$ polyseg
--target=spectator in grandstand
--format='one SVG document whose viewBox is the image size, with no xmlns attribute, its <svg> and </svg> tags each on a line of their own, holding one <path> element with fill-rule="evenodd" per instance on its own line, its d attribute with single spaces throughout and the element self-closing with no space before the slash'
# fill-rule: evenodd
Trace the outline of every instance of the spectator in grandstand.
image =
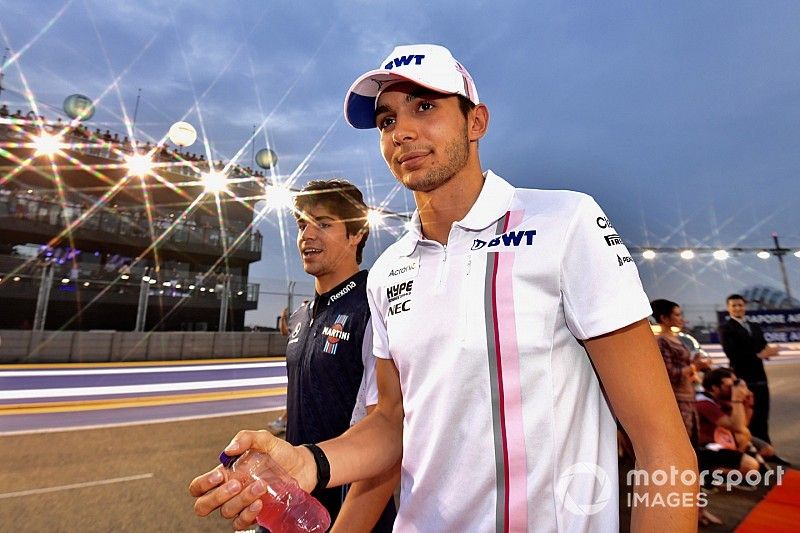
<svg viewBox="0 0 800 533">
<path fill-rule="evenodd" d="M 3 104 L 0 108 L 0 117 L 5 118 L 7 118 L 10 114 L 9 108 L 8 108 L 6 104 Z"/>
</svg>

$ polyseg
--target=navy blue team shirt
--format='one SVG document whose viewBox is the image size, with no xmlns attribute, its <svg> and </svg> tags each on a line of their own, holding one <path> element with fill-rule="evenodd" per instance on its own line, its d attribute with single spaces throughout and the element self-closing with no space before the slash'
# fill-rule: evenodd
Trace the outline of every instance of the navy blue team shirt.
<svg viewBox="0 0 800 533">
<path fill-rule="evenodd" d="M 317 294 L 313 301 L 303 304 L 289 318 L 289 335 L 286 356 L 288 382 L 287 393 L 287 417 L 286 440 L 293 445 L 321 442 L 339 436 L 349 428 L 364 371 L 363 349 L 372 350 L 372 345 L 364 347 L 365 332 L 369 326 L 370 314 L 366 293 L 367 271 L 362 270 L 324 294 Z M 315 491 L 314 495 L 327 508 L 334 521 L 346 494 L 347 486 Z M 374 531 L 390 531 L 394 516 L 394 504 L 391 499 L 386 510 Z"/>
</svg>

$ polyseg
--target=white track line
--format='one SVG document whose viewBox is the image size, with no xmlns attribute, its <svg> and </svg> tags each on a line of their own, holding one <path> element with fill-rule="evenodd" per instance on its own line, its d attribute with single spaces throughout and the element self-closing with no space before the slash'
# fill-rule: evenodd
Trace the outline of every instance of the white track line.
<svg viewBox="0 0 800 533">
<path fill-rule="evenodd" d="M 235 416 L 279 411 L 281 412 L 285 410 L 287 406 L 283 405 L 269 408 L 231 411 L 227 411 L 201 415 L 192 415 L 160 419 L 89 425 L 58 428 L 48 428 L 0 432 L 0 437 L 9 436 L 77 431 L 101 429 L 125 427 L 143 425 L 167 423 L 178 422 Z"/>
<path fill-rule="evenodd" d="M 106 368 L 92 369 L 82 368 L 71 370 L 22 370 L 0 371 L 0 377 L 76 376 L 81 375 L 108 375 L 133 374 L 210 371 L 221 371 L 245 369 L 285 367 L 285 362 L 271 362 L 267 363 L 251 363 L 239 364 L 231 363 L 216 365 L 202 365 L 122 368 Z"/>
<path fill-rule="evenodd" d="M 66 485 L 6 493 L 0 493 L 0 499 L 4 499 L 34 495 L 53 492 L 83 488 L 118 483 L 153 478 L 153 473 L 144 474 L 122 477 Z"/>
<path fill-rule="evenodd" d="M 280 377 L 254 378 L 227 380 L 219 380 L 192 382 L 145 384 L 118 386 L 74 387 L 25 390 L 12 390 L 0 391 L 0 400 L 16 400 L 38 398 L 69 397 L 79 397 L 152 392 L 169 392 L 195 390 L 204 390 L 218 388 L 227 388 L 278 385 L 287 384 L 287 377 Z"/>
</svg>

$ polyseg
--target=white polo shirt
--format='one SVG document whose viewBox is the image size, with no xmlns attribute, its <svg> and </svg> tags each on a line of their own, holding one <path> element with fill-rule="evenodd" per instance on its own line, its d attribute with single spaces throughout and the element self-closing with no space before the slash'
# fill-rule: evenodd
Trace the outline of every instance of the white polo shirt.
<svg viewBox="0 0 800 533">
<path fill-rule="evenodd" d="M 466 217 L 452 226 L 446 246 L 420 237 L 418 214 L 413 229 L 385 251 L 370 270 L 367 288 L 373 323 L 375 356 L 395 361 L 403 393 L 404 420 L 401 501 L 395 531 L 614 531 L 618 530 L 616 427 L 588 357 L 579 341 L 622 328 L 652 313 L 632 258 L 602 210 L 591 197 L 577 192 L 517 189 L 488 170 L 480 196 Z"/>
</svg>

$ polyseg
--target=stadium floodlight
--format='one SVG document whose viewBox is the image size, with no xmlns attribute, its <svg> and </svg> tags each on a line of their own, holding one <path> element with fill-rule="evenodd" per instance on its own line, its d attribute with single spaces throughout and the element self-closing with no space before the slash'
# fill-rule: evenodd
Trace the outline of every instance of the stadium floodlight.
<svg viewBox="0 0 800 533">
<path fill-rule="evenodd" d="M 188 288 L 190 289 L 188 290 L 193 290 L 195 289 L 195 285 L 191 284 L 190 284 Z"/>
<path fill-rule="evenodd" d="M 684 250 L 680 253 L 680 257 L 686 260 L 689 260 L 695 257 L 694 251 L 686 249 L 688 250 Z"/>
<path fill-rule="evenodd" d="M 714 259 L 722 261 L 728 259 L 729 257 L 729 253 L 725 250 L 721 249 L 713 252 L 712 256 L 713 254 Z"/>
<path fill-rule="evenodd" d="M 152 284 L 156 284 L 157 282 L 157 280 L 153 278 L 150 278 L 149 282 L 148 283 L 152 285 Z"/>
<path fill-rule="evenodd" d="M 166 281 L 162 283 L 162 286 L 169 287 L 171 286 L 171 282 L 167 281 Z"/>
<path fill-rule="evenodd" d="M 800 258 L 800 250 L 796 251 L 795 251 L 793 255 L 798 258 Z"/>
<path fill-rule="evenodd" d="M 642 257 L 647 260 L 651 260 L 655 258 L 656 256 L 656 252 L 650 249 L 646 250 L 642 253 Z"/>
<path fill-rule="evenodd" d="M 151 158 L 142 154 L 133 154 L 135 155 L 125 156 L 125 160 L 129 175 L 144 177 L 152 171 L 153 167 L 153 162 Z"/>
<path fill-rule="evenodd" d="M 768 259 L 772 256 L 771 255 L 768 251 L 764 250 L 760 251 L 756 254 L 758 258 L 763 259 Z"/>
<path fill-rule="evenodd" d="M 201 287 L 200 290 L 201 292 L 205 292 L 206 290 L 206 288 L 205 287 Z"/>
<path fill-rule="evenodd" d="M 131 277 L 127 274 L 123 274 L 119 277 L 123 280 L 127 280 Z"/>
<path fill-rule="evenodd" d="M 369 208 L 367 214 L 367 219 L 368 223 L 371 228 L 378 228 L 382 226 L 384 217 L 383 213 L 375 209 Z"/>
<path fill-rule="evenodd" d="M 294 204 L 294 193 L 287 187 L 283 185 L 267 185 L 265 188 L 264 198 L 266 203 L 266 207 L 274 210 L 291 209 Z"/>
<path fill-rule="evenodd" d="M 62 284 L 68 284 L 70 281 L 70 279 L 68 278 L 62 278 L 61 281 Z"/>
<path fill-rule="evenodd" d="M 243 296 L 243 291 L 239 290 L 237 293 L 237 295 L 241 296 L 242 294 Z"/>
<path fill-rule="evenodd" d="M 16 276 L 12 278 L 14 282 L 16 282 L 20 281 L 21 278 L 18 276 Z"/>
<path fill-rule="evenodd" d="M 212 172 L 202 173 L 200 178 L 206 193 L 218 194 L 227 191 L 227 178 L 224 173 L 213 171 Z"/>
<path fill-rule="evenodd" d="M 175 288 L 178 289 L 182 288 L 182 285 L 181 284 L 177 284 L 176 283 Z"/>
<path fill-rule="evenodd" d="M 87 281 L 83 283 L 84 288 L 85 287 L 87 287 L 91 284 Z"/>
<path fill-rule="evenodd" d="M 35 150 L 35 155 L 37 156 L 44 155 L 50 157 L 57 153 L 64 145 L 60 142 L 60 137 L 50 135 L 46 133 L 42 133 L 42 134 L 33 138 L 32 143 Z"/>
<path fill-rule="evenodd" d="M 142 277 L 142 280 L 146 282 L 149 282 L 151 278 L 148 276 L 146 275 Z"/>
</svg>

